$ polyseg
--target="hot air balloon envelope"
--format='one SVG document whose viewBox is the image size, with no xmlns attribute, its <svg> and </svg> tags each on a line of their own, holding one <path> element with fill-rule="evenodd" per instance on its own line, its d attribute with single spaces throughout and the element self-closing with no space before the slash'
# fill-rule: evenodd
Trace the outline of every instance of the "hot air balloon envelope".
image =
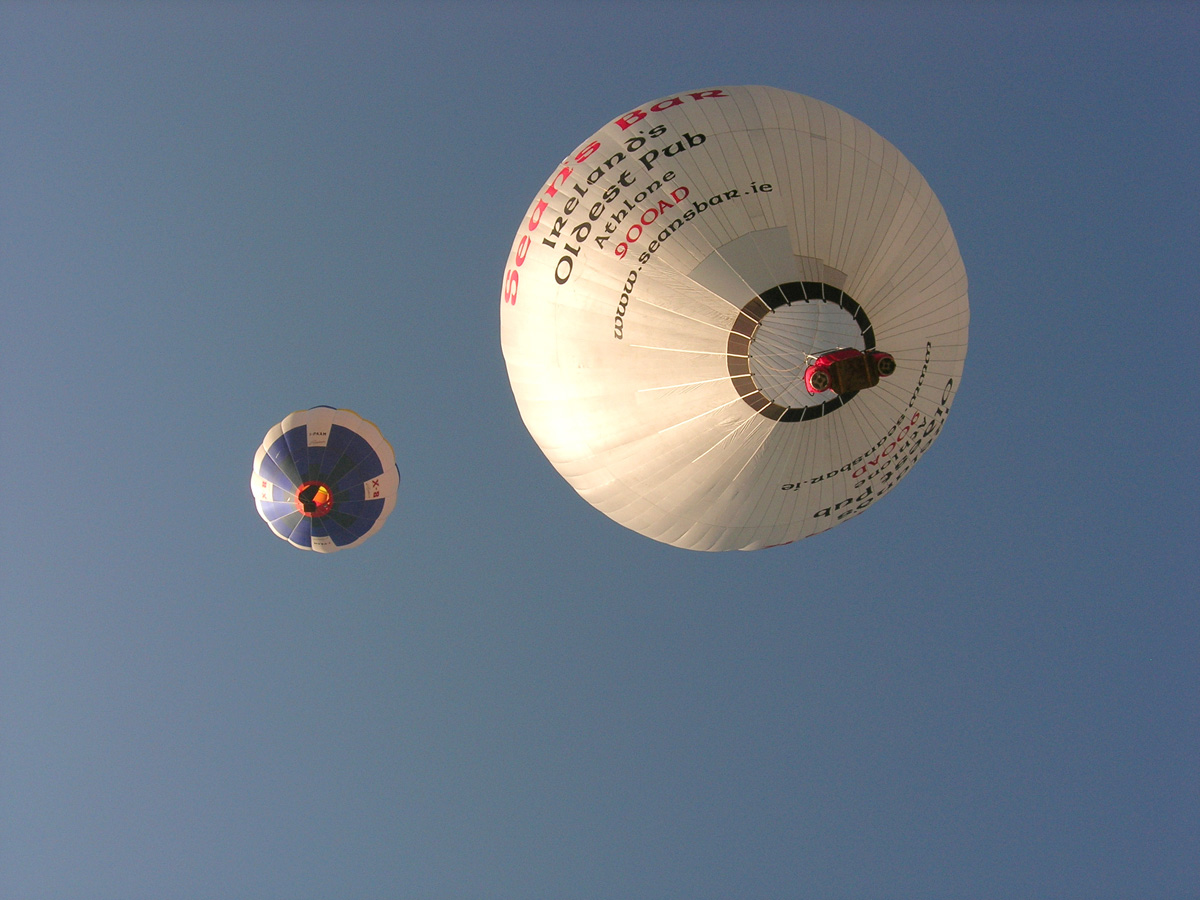
<svg viewBox="0 0 1200 900">
<path fill-rule="evenodd" d="M 379 530 L 395 505 L 400 479 L 391 445 L 383 438 L 377 426 L 349 410 L 322 406 L 295 412 L 269 430 L 255 455 L 251 486 L 259 514 L 279 537 L 300 548 L 329 554 L 360 543 Z"/>
<path fill-rule="evenodd" d="M 770 87 L 729 87 L 681 93 L 644 104 L 610 122 L 555 167 L 518 227 L 502 284 L 501 343 L 514 396 L 527 428 L 556 469 L 587 501 L 618 522 L 659 541 L 700 550 L 759 549 L 816 534 L 869 508 L 903 477 L 940 432 L 963 372 L 969 317 L 965 269 L 946 215 L 927 182 L 898 150 L 862 122 L 818 100 Z"/>
</svg>

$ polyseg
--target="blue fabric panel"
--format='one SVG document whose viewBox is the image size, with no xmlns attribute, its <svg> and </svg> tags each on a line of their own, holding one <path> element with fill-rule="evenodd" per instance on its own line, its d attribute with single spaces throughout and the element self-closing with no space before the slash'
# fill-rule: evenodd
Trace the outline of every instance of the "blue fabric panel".
<svg viewBox="0 0 1200 900">
<path fill-rule="evenodd" d="M 289 455 L 301 482 L 308 479 L 304 477 L 307 472 L 308 465 L 307 428 L 306 424 L 292 429 L 283 435 Z M 286 468 L 281 461 L 280 464 L 286 473 Z"/>
<path fill-rule="evenodd" d="M 304 517 L 297 511 L 293 510 L 291 516 L 286 516 L 268 523 L 272 530 L 281 537 L 287 539 L 295 529 L 297 525 Z"/>
<path fill-rule="evenodd" d="M 319 480 L 329 484 L 329 474 L 344 453 L 346 442 L 355 432 L 339 424 L 334 421 L 327 430 L 325 447 L 310 447 L 307 480 Z M 322 406 L 311 409 L 332 409 L 337 412 L 335 407 Z"/>
<path fill-rule="evenodd" d="M 293 502 L 263 501 L 259 501 L 259 506 L 262 513 L 269 523 L 273 523 L 282 518 L 290 514 L 300 515 Z"/>
<path fill-rule="evenodd" d="M 306 441 L 306 428 L 298 428 L 282 435 L 268 449 L 268 455 L 278 466 L 281 471 L 291 480 L 293 485 L 297 486 L 302 482 L 301 471 L 292 455 L 292 446 L 297 434 L 301 445 Z M 289 435 L 293 435 L 293 440 L 289 442 Z"/>
<path fill-rule="evenodd" d="M 338 474 L 337 479 L 331 486 L 337 491 L 349 488 L 356 484 L 361 484 L 383 473 L 383 465 L 377 454 L 367 441 L 355 434 L 355 441 L 343 458 L 343 462 L 353 460 L 353 465 L 347 470 Z"/>
<path fill-rule="evenodd" d="M 329 438 L 323 460 L 322 473 L 325 481 L 331 485 L 340 475 L 351 468 L 358 459 L 351 449 L 352 445 L 356 440 L 361 440 L 357 433 L 343 426 L 335 424 L 330 429 Z M 347 452 L 352 453 L 347 459 Z"/>
<path fill-rule="evenodd" d="M 348 473 L 339 483 L 341 490 L 353 491 L 355 498 L 363 497 L 365 493 L 364 485 L 383 474 L 381 465 L 377 457 L 371 460 L 365 460 Z"/>
<path fill-rule="evenodd" d="M 262 458 L 256 471 L 262 477 L 272 484 L 289 491 L 298 485 L 298 482 L 294 481 L 285 474 L 269 453 Z"/>
<path fill-rule="evenodd" d="M 299 521 L 288 537 L 294 542 L 302 546 L 311 548 L 311 524 L 313 520 L 297 513 Z"/>
<path fill-rule="evenodd" d="M 310 533 L 312 537 L 324 537 L 328 536 L 327 523 L 328 525 L 328 517 L 323 517 L 319 518 L 309 518 Z"/>
<path fill-rule="evenodd" d="M 344 426 L 335 423 L 331 427 L 326 448 L 330 451 L 330 457 L 334 463 L 344 453 L 349 443 L 358 434 Z"/>
<path fill-rule="evenodd" d="M 347 477 L 361 466 L 364 461 L 378 458 L 370 444 L 359 434 L 343 429 L 346 433 L 343 438 L 342 452 L 340 458 L 328 470 L 329 483 L 336 491 L 339 485 L 346 487 L 352 484 L 353 480 L 347 481 Z"/>
<path fill-rule="evenodd" d="M 314 480 L 321 481 L 325 480 L 322 476 L 322 463 L 326 448 L 322 447 L 306 447 L 306 464 L 301 470 L 305 482 Z"/>
<path fill-rule="evenodd" d="M 335 444 L 335 436 L 334 431 L 338 426 L 332 424 L 326 435 L 326 446 L 308 446 L 307 466 L 303 469 L 306 481 L 316 480 L 328 483 L 327 475 L 334 462 L 341 452 Z M 332 407 L 313 407 L 311 411 L 317 409 L 335 409 Z"/>
<path fill-rule="evenodd" d="M 358 522 L 363 523 L 364 527 L 357 533 L 361 535 L 373 525 L 383 511 L 384 501 L 379 499 L 376 500 L 365 500 L 349 501 L 335 504 L 336 512 L 353 517 Z M 354 526 L 347 526 L 353 530 Z"/>
<path fill-rule="evenodd" d="M 378 512 L 374 515 L 361 516 L 355 519 L 354 522 L 347 526 L 347 530 L 354 534 L 357 537 L 361 537 L 367 533 L 375 524 L 378 518 Z M 381 501 L 372 501 L 376 503 Z"/>
<path fill-rule="evenodd" d="M 349 529 L 345 528 L 332 519 L 332 515 L 320 520 L 324 524 L 328 535 L 338 547 L 343 547 L 356 541 L 361 535 Z"/>
</svg>

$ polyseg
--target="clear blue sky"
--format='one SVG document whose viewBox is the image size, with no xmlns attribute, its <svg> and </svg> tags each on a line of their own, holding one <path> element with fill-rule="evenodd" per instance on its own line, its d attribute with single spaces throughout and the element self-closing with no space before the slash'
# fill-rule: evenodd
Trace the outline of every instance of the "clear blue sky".
<svg viewBox="0 0 1200 900">
<path fill-rule="evenodd" d="M 1193 4 L 532 4 L 20 3 L 0 1 L 0 455 L 6 466 L 0 534 L 0 898 L 958 898 L 1200 897 L 1200 626 L 1197 501 L 1200 15 Z M 970 277 L 971 345 L 953 412 L 938 442 L 887 499 L 845 525 L 787 548 L 702 555 L 658 544 L 615 525 L 576 496 L 527 436 L 509 389 L 497 335 L 503 262 L 525 208 L 559 159 L 612 117 L 672 91 L 753 82 L 824 99 L 871 125 L 913 160 L 945 205 Z M 256 516 L 248 485 L 253 449 L 287 412 L 319 404 L 348 407 L 377 422 L 395 447 L 404 482 L 397 512 L 367 545 L 325 558 L 288 548 Z"/>
</svg>

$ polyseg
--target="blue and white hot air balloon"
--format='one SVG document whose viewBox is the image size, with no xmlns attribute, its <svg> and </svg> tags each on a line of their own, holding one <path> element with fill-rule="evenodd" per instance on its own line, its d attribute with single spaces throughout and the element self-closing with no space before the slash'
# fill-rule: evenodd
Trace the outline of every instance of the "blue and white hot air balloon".
<svg viewBox="0 0 1200 900">
<path fill-rule="evenodd" d="M 319 406 L 293 413 L 269 430 L 255 455 L 251 486 L 258 512 L 276 534 L 296 547 L 328 554 L 357 545 L 380 529 L 395 505 L 400 479 L 392 448 L 375 424 L 349 410 Z"/>
</svg>

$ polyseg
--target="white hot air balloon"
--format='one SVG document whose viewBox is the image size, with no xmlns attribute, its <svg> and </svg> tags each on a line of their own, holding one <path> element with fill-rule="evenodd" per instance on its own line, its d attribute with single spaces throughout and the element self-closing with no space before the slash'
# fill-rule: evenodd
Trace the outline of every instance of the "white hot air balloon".
<svg viewBox="0 0 1200 900">
<path fill-rule="evenodd" d="M 759 549 L 819 533 L 864 510 L 895 486 L 939 434 L 959 383 L 966 353 L 969 312 L 965 269 L 945 213 L 926 181 L 897 149 L 866 125 L 820 100 L 768 87 L 726 87 L 682 93 L 645 104 L 607 124 L 556 167 L 517 230 L 502 286 L 501 342 L 511 384 L 522 418 L 548 459 L 581 496 L 612 519 L 653 539 L 697 550 Z"/>
</svg>

